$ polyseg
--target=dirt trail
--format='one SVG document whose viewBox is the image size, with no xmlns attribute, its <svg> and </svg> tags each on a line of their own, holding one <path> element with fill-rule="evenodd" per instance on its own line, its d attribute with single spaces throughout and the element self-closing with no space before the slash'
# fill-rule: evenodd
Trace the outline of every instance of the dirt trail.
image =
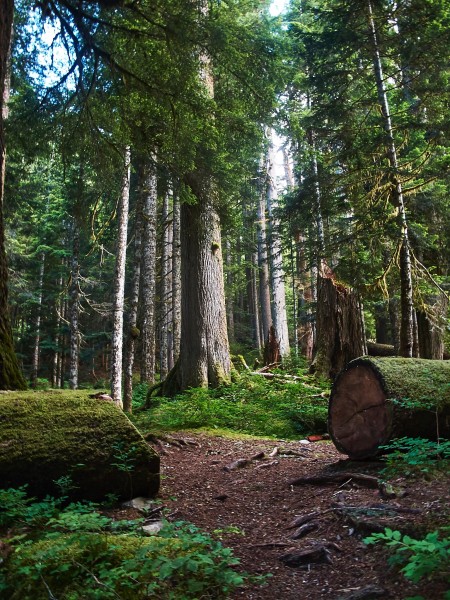
<svg viewBox="0 0 450 600">
<path fill-rule="evenodd" d="M 418 586 L 413 585 L 388 567 L 385 553 L 377 548 L 368 548 L 361 539 L 375 527 L 389 526 L 412 534 L 419 533 L 426 523 L 432 523 L 432 529 L 448 515 L 448 477 L 445 481 L 421 482 L 400 479 L 395 482 L 396 497 L 388 497 L 393 490 L 379 489 L 370 478 L 358 480 L 347 475 L 333 479 L 329 484 L 291 485 L 292 481 L 299 478 L 340 473 L 362 473 L 377 476 L 379 464 L 346 462 L 330 442 L 321 441 L 312 443 L 254 440 L 233 440 L 189 433 L 176 436 L 189 442 L 181 447 L 163 444 L 162 468 L 163 482 L 160 497 L 171 513 L 171 519 L 189 521 L 209 532 L 235 527 L 239 533 L 223 533 L 223 544 L 232 548 L 241 561 L 242 568 L 254 574 L 273 573 L 266 586 L 239 590 L 234 597 L 255 600 L 327 599 L 366 600 L 382 598 L 399 600 L 420 594 L 427 600 L 443 599 L 444 582 L 427 582 Z M 304 551 L 312 549 L 312 554 L 305 556 Z M 263 451 L 264 458 L 256 457 Z"/>
</svg>

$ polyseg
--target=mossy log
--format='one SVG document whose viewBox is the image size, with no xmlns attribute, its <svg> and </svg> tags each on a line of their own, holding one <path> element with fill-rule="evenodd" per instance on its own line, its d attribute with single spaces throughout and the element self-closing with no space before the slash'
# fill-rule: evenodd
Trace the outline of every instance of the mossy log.
<svg viewBox="0 0 450 600">
<path fill-rule="evenodd" d="M 445 361 L 389 357 L 361 357 L 350 362 L 339 375 L 333 385 L 330 397 L 328 419 L 329 432 L 332 440 L 339 451 L 355 459 L 360 459 L 374 456 L 380 452 L 380 447 L 388 443 L 390 439 L 402 437 L 422 437 L 436 440 L 437 436 L 450 437 L 450 363 Z"/>
<path fill-rule="evenodd" d="M 16 487 L 27 484 L 31 494 L 41 497 L 47 494 L 60 495 L 62 490 L 55 482 L 63 478 L 67 480 L 70 498 L 77 499 L 101 500 L 108 494 L 115 494 L 121 499 L 128 499 L 132 496 L 154 496 L 159 488 L 159 457 L 145 441 L 139 432 L 123 413 L 112 402 L 87 398 L 87 392 L 48 391 L 40 393 L 30 392 L 21 393 L 7 392 L 0 394 L 0 484 L 1 488 Z"/>
</svg>

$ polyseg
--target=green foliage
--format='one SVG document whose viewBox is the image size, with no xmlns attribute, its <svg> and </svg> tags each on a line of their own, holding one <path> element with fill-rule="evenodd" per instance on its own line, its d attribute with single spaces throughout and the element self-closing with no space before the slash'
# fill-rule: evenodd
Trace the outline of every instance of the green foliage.
<svg viewBox="0 0 450 600">
<path fill-rule="evenodd" d="M 305 376 L 305 381 L 279 380 L 268 381 L 262 377 L 241 375 L 237 382 L 215 389 L 195 388 L 173 398 L 154 399 L 156 406 L 150 410 L 132 417 L 141 429 L 167 430 L 193 429 L 197 428 L 228 429 L 236 432 L 262 436 L 271 436 L 279 438 L 295 438 L 307 432 L 326 432 L 327 408 L 327 399 L 318 395 L 322 390 L 316 382 L 313 386 Z"/>
<path fill-rule="evenodd" d="M 386 468 L 383 470 L 383 474 L 389 477 L 401 474 L 410 476 L 428 474 L 448 470 L 450 463 L 450 440 L 441 440 L 438 442 L 422 438 L 416 438 L 402 437 L 391 441 L 391 442 L 381 448 L 389 452 L 384 458 L 387 464 Z"/>
<path fill-rule="evenodd" d="M 444 578 L 450 582 L 450 537 L 441 538 L 439 531 L 430 532 L 421 540 L 414 539 L 407 535 L 402 535 L 400 531 L 386 528 L 384 533 L 375 533 L 363 540 L 367 544 L 374 544 L 383 543 L 393 552 L 389 560 L 390 564 L 400 566 L 400 570 L 409 581 L 417 584 L 421 579 L 436 576 Z"/>
<path fill-rule="evenodd" d="M 247 574 L 234 571 L 239 559 L 232 557 L 232 551 L 191 524 L 180 522 L 174 524 L 166 523 L 158 535 L 148 537 L 143 532 L 140 520 L 122 521 L 116 522 L 97 511 L 98 505 L 79 502 L 61 508 L 58 501 L 50 498 L 38 503 L 26 496 L 25 489 L 0 490 L 0 526 L 12 528 L 13 536 L 5 540 L 12 551 L 0 565 L 0 596 L 6 600 L 57 598 L 69 600 L 101 600 L 111 598 L 134 599 L 154 597 L 170 600 L 196 598 L 225 598 L 247 579 Z M 30 519 L 30 514 L 40 514 L 39 520 Z M 261 584 L 264 578 L 254 578 Z"/>
</svg>

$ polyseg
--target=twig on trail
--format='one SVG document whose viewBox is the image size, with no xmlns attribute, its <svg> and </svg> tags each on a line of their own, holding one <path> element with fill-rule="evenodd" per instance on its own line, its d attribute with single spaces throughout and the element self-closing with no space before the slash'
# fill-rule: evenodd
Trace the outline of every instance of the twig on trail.
<svg viewBox="0 0 450 600">
<path fill-rule="evenodd" d="M 274 460 L 269 462 L 263 463 L 260 464 L 255 466 L 255 469 L 260 469 L 269 468 L 271 467 L 279 464 L 279 462 L 278 460 Z"/>
<path fill-rule="evenodd" d="M 281 542 L 277 542 L 273 541 L 275 542 L 271 542 L 256 544 L 247 545 L 246 547 L 251 548 L 256 548 L 275 547 L 288 547 L 292 546 L 292 543 Z"/>
</svg>

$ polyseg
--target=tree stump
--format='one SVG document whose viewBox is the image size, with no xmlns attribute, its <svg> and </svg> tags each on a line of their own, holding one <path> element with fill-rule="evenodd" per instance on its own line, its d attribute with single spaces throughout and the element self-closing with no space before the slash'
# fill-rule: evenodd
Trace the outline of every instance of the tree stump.
<svg viewBox="0 0 450 600">
<path fill-rule="evenodd" d="M 450 430 L 450 362 L 408 358 L 362 357 L 350 362 L 338 376 L 332 388 L 329 405 L 328 421 L 330 436 L 339 451 L 355 459 L 360 459 L 374 456 L 380 452 L 380 447 L 388 443 L 390 439 L 401 437 L 422 437 L 436 440 L 438 436 L 449 437 Z"/>
</svg>

